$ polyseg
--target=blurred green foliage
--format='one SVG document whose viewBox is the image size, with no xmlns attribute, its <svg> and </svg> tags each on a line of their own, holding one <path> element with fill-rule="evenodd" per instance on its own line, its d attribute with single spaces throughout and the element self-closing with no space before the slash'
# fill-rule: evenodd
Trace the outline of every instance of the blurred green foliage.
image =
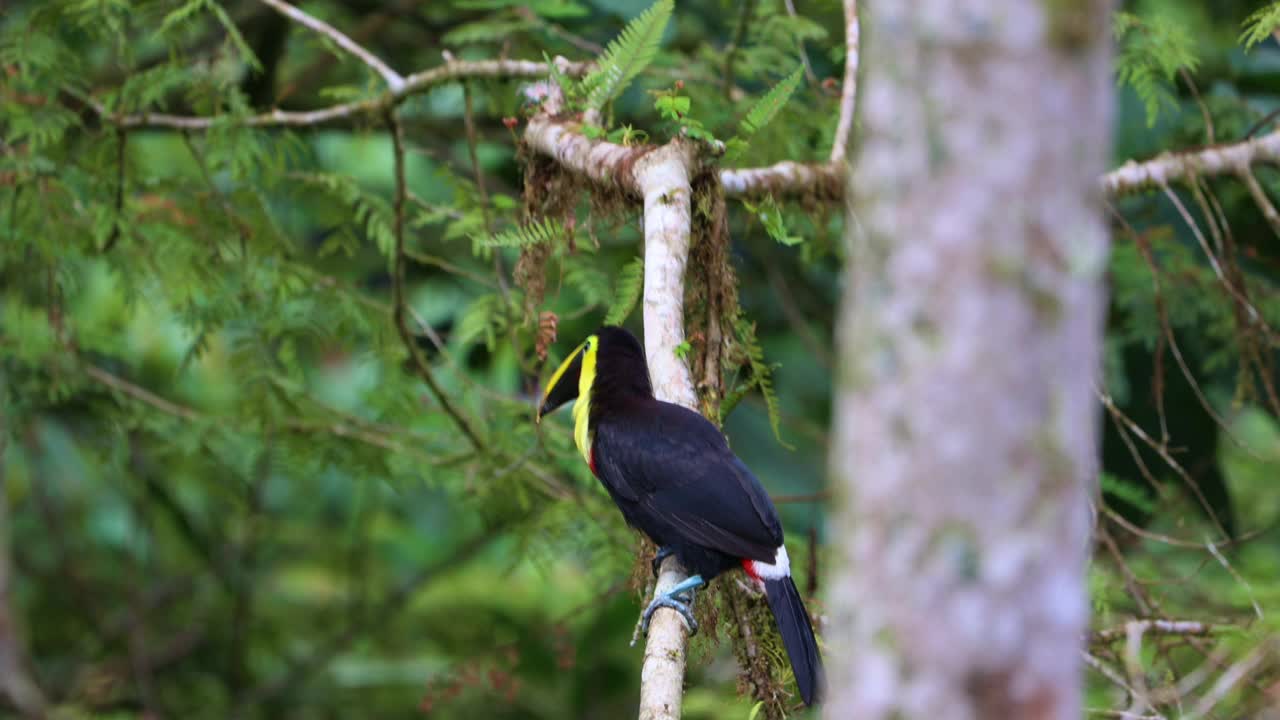
<svg viewBox="0 0 1280 720">
<path fill-rule="evenodd" d="M 561 219 L 525 216 L 528 161 L 502 118 L 522 115 L 518 83 L 494 80 L 440 86 L 400 105 L 407 146 L 408 298 L 416 340 L 443 389 L 479 432 L 482 448 L 473 447 L 418 376 L 392 321 L 393 151 L 380 117 L 356 116 L 318 128 L 246 128 L 238 120 L 273 108 L 308 110 L 379 95 L 382 81 L 361 64 L 254 0 L 12 0 L 0 24 L 0 380 L 3 392 L 0 477 L 12 558 L 12 601 L 35 678 L 61 717 L 265 717 L 614 718 L 634 713 L 641 653 L 629 646 L 646 560 L 574 450 L 563 417 L 535 427 L 531 413 L 540 375 L 607 316 L 638 329 L 639 238 L 635 213 L 581 193 Z M 1157 439 L 1151 378 L 1169 376 L 1169 443 L 1194 477 L 1219 484 L 1209 512 L 1149 450 L 1154 489 L 1109 438 L 1105 502 L 1142 532 L 1206 542 L 1222 539 L 1209 516 L 1225 517 L 1245 541 L 1213 554 L 1149 539 L 1104 522 L 1117 554 L 1100 550 L 1092 585 L 1099 628 L 1151 613 L 1240 627 L 1225 640 L 1229 659 L 1248 653 L 1275 621 L 1252 610 L 1280 608 L 1276 417 L 1274 340 L 1242 320 L 1187 223 L 1160 194 L 1119 202 L 1107 347 L 1107 391 Z M 677 4 L 646 69 L 631 84 L 584 84 L 615 141 L 664 141 L 682 128 L 729 139 L 733 164 L 825 160 L 835 125 L 844 47 L 839 1 L 764 1 L 686 0 Z M 770 200 L 730 203 L 731 257 L 743 314 L 733 331 L 743 351 L 728 371 L 725 427 L 735 448 L 776 496 L 807 496 L 823 488 L 843 216 L 827 207 Z M 1240 38 L 1255 3 L 1138 0 L 1124 7 L 1116 160 L 1238 139 L 1280 105 L 1280 45 L 1256 29 L 1274 21 L 1260 13 Z M 352 36 L 403 73 L 438 66 L 443 49 L 460 58 L 593 58 L 650 4 L 641 0 L 441 1 L 312 0 L 299 6 Z M 1230 230 L 1237 268 L 1261 317 L 1279 323 L 1276 237 L 1238 181 L 1206 183 Z M 755 702 L 738 693 L 724 626 L 696 641 L 686 718 L 748 718 Z M 780 506 L 802 579 L 821 589 L 822 502 L 802 497 Z M 119 130 L 92 110 L 90 99 L 110 114 L 165 113 L 221 118 L 208 131 Z M 1149 660 L 1152 677 L 1189 674 L 1217 644 L 1164 644 Z M 539 298 L 513 279 L 530 244 L 551 245 Z M 1111 683 L 1092 675 L 1089 707 L 1125 707 Z M 1174 333 L 1194 382 L 1180 391 L 1166 339 Z M 560 340 L 539 358 L 540 313 L 556 315 Z M 1141 607 L 1119 557 L 1143 583 L 1150 607 Z M 1248 686 L 1228 701 L 1252 709 L 1262 695 Z M 1277 174 L 1260 168 L 1258 178 L 1274 198 Z M 476 144 L 464 129 L 470 97 Z"/>
</svg>

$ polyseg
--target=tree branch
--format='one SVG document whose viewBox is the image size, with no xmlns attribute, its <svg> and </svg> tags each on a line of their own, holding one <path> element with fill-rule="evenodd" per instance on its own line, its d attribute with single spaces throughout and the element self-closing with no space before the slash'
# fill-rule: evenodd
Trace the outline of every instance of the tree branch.
<svg viewBox="0 0 1280 720">
<path fill-rule="evenodd" d="M 832 203 L 841 202 L 844 196 L 845 174 L 842 163 L 801 163 L 787 160 L 765 167 L 720 170 L 720 181 L 726 197 L 748 197 L 772 195 L 776 198 L 804 196 Z"/>
<path fill-rule="evenodd" d="M 1151 619 L 1130 621 L 1121 626 L 1097 631 L 1093 634 L 1093 642 L 1106 643 L 1119 639 L 1125 638 L 1133 626 L 1139 626 L 1143 632 L 1170 635 L 1191 635 L 1196 636 L 1209 635 L 1223 630 L 1222 627 L 1197 621 L 1162 619 Z"/>
<path fill-rule="evenodd" d="M 290 19 L 325 37 L 342 49 L 358 59 L 381 76 L 392 93 L 400 91 L 406 84 L 406 79 L 372 53 L 332 26 L 281 0 L 259 0 Z"/>
<path fill-rule="evenodd" d="M 403 140 L 403 130 L 393 110 L 389 107 L 385 112 L 385 120 L 393 141 L 395 185 L 393 230 L 395 239 L 394 265 L 392 275 L 392 308 L 393 320 L 416 369 L 441 407 L 454 421 L 476 451 L 482 454 L 486 452 L 486 445 L 470 422 L 454 404 L 438 383 L 430 365 L 422 353 L 409 326 L 404 289 L 406 260 L 404 230 L 404 207 L 407 196 L 407 183 L 405 175 L 405 152 Z"/>
<path fill-rule="evenodd" d="M 1130 161 L 1103 176 L 1102 185 L 1108 195 L 1115 196 L 1160 189 L 1175 181 L 1187 181 L 1196 176 L 1239 174 L 1255 164 L 1280 165 L 1280 131 L 1274 131 L 1266 135 L 1230 145 L 1222 145 L 1181 153 L 1165 153 L 1144 162 Z"/>
<path fill-rule="evenodd" d="M 846 46 L 845 73 L 842 88 L 839 122 L 836 131 L 830 156 L 830 163 L 834 165 L 842 164 L 846 157 L 847 145 L 852 130 L 855 107 L 859 49 L 859 25 L 856 0 L 844 0 L 844 11 L 846 23 Z"/>
<path fill-rule="evenodd" d="M 242 118 L 227 116 L 198 117 L 156 113 L 115 115 L 93 98 L 77 93 L 71 93 L 93 109 L 104 121 L 122 128 L 161 128 L 187 130 L 206 130 L 220 124 L 227 124 L 251 127 L 300 127 L 315 126 L 363 115 L 380 113 L 412 96 L 421 94 L 443 83 L 474 78 L 540 79 L 548 75 L 546 62 L 523 60 L 486 60 L 482 61 L 449 61 L 442 65 L 410 75 L 399 88 L 368 99 L 343 103 L 311 111 L 284 111 L 279 109 Z M 561 74 L 579 78 L 589 70 L 589 63 L 574 62 L 558 57 L 553 60 Z"/>
</svg>

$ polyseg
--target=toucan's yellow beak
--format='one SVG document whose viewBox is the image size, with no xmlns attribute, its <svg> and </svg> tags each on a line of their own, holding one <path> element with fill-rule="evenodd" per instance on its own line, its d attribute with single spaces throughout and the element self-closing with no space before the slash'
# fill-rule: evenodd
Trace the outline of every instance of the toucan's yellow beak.
<svg viewBox="0 0 1280 720">
<path fill-rule="evenodd" d="M 576 348 L 560 365 L 547 382 L 541 401 L 536 414 L 536 420 L 539 424 L 542 416 L 549 413 L 578 396 L 580 375 L 582 366 L 583 350 L 587 343 L 585 342 Z"/>
</svg>

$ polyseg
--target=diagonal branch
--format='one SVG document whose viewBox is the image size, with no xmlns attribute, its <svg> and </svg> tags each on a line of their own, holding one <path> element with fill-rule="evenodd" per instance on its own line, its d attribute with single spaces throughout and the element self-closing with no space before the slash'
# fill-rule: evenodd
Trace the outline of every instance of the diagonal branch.
<svg viewBox="0 0 1280 720">
<path fill-rule="evenodd" d="M 281 0 L 260 0 L 290 19 L 325 37 L 342 49 L 355 57 L 379 74 L 393 93 L 402 90 L 406 83 L 406 79 L 372 53 L 332 26 Z"/>
<path fill-rule="evenodd" d="M 392 312 L 394 322 L 416 370 L 442 408 L 452 419 L 478 453 L 485 454 L 486 445 L 468 419 L 454 404 L 439 384 L 430 365 L 421 351 L 409 326 L 407 307 L 404 290 L 406 258 L 404 236 L 404 208 L 407 197 L 407 183 L 405 175 L 405 151 L 402 127 L 392 108 L 385 111 L 385 121 L 392 138 L 394 158 L 395 190 L 394 203 L 394 232 L 395 242 L 392 278 Z"/>
<path fill-rule="evenodd" d="M 1275 232 L 1280 236 L 1280 214 L 1258 181 L 1251 168 L 1244 168 L 1237 171 L 1238 177 L 1245 185 L 1265 219 Z"/>
</svg>

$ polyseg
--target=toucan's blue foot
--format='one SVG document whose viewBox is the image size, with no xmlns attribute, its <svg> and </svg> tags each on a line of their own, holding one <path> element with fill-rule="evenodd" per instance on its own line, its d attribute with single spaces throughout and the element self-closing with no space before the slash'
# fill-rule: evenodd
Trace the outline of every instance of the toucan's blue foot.
<svg viewBox="0 0 1280 720">
<path fill-rule="evenodd" d="M 662 595 L 651 602 L 642 615 L 641 633 L 647 635 L 652 615 L 658 608 L 663 607 L 673 609 L 683 617 L 689 630 L 690 636 L 697 634 L 699 626 L 693 615 L 691 606 L 694 600 L 695 589 L 705 583 L 700 575 L 694 575 L 681 582 Z"/>
<path fill-rule="evenodd" d="M 653 576 L 658 577 L 662 561 L 676 553 L 675 548 L 671 546 L 663 546 L 658 549 L 651 562 Z"/>
</svg>

